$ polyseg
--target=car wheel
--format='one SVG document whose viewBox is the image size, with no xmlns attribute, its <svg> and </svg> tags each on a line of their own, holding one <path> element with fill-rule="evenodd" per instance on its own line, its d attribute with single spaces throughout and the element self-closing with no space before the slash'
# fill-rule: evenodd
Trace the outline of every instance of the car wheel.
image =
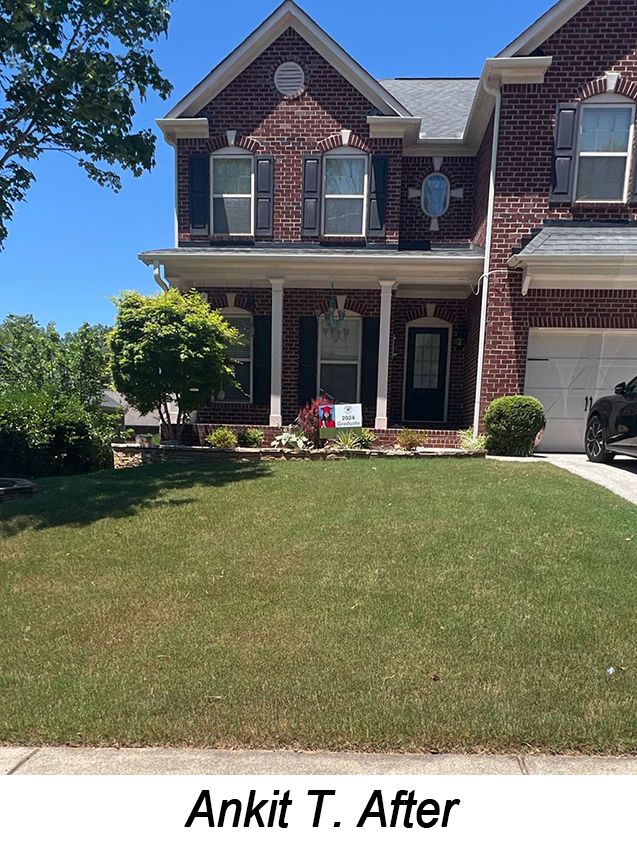
<svg viewBox="0 0 637 853">
<path fill-rule="evenodd" d="M 605 445 L 605 434 L 603 425 L 599 417 L 593 416 L 587 425 L 585 441 L 585 448 L 589 461 L 597 463 L 606 463 L 610 461 L 614 458 L 614 454 L 606 450 Z"/>
</svg>

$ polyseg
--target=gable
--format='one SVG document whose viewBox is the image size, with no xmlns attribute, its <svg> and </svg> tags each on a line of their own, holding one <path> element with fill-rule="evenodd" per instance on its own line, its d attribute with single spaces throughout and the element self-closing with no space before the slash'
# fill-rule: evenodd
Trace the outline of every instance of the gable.
<svg viewBox="0 0 637 853">
<path fill-rule="evenodd" d="M 353 59 L 323 30 L 291 0 L 285 0 L 273 13 L 224 60 L 171 110 L 166 115 L 167 119 L 192 117 L 196 115 L 283 34 L 291 28 L 343 77 L 366 98 L 383 115 L 409 115 L 408 110 Z"/>
<path fill-rule="evenodd" d="M 497 55 L 501 57 L 529 56 L 549 38 L 568 22 L 580 11 L 589 4 L 590 0 L 561 0 L 549 9 L 543 16 L 536 21 L 502 51 Z"/>
</svg>

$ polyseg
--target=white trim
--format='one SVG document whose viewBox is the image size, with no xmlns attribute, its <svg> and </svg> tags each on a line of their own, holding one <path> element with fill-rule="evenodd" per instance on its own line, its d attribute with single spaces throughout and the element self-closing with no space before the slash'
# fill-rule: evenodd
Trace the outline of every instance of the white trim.
<svg viewBox="0 0 637 853">
<path fill-rule="evenodd" d="M 173 145 L 177 139 L 207 139 L 209 136 L 209 126 L 207 118 L 190 118 L 170 119 L 167 118 L 163 119 L 157 119 L 156 122 L 162 133 L 165 139 L 169 144 Z"/>
<path fill-rule="evenodd" d="M 574 204 L 626 204 L 629 191 L 629 182 L 631 170 L 631 154 L 633 150 L 635 115 L 635 103 L 619 95 L 604 95 L 585 100 L 581 105 L 578 119 L 577 136 L 577 142 L 573 190 Z M 615 109 L 619 108 L 630 109 L 631 117 L 626 152 L 582 152 L 580 147 L 581 141 L 582 119 L 585 111 L 592 109 Z M 624 158 L 626 162 L 625 169 L 623 193 L 622 197 L 618 199 L 581 199 L 577 198 L 578 183 L 581 158 Z"/>
<path fill-rule="evenodd" d="M 282 394 L 283 332 L 284 284 L 284 278 L 271 278 L 269 282 L 271 290 L 271 382 L 269 426 L 274 427 L 282 427 Z"/>
<path fill-rule="evenodd" d="M 369 165 L 369 155 L 354 148 L 341 147 L 330 151 L 323 155 L 321 211 L 321 234 L 325 237 L 365 237 L 367 232 L 366 224 L 367 220 Z M 362 194 L 342 194 L 326 193 L 325 189 L 327 174 L 326 161 L 330 159 L 359 159 L 364 161 L 365 167 L 363 186 Z M 327 199 L 349 199 L 362 200 L 362 217 L 360 233 L 342 232 L 330 233 L 325 230 L 325 212 Z"/>
<path fill-rule="evenodd" d="M 210 155 L 210 235 L 215 236 L 243 236 L 250 237 L 254 236 L 255 196 L 255 166 L 254 155 L 248 153 L 243 149 L 227 148 L 216 151 Z M 250 161 L 251 169 L 251 193 L 229 193 L 215 194 L 214 187 L 214 160 L 246 159 Z M 250 198 L 250 232 L 216 232 L 214 221 L 214 198 Z"/>
<path fill-rule="evenodd" d="M 286 0 L 231 53 L 167 113 L 166 118 L 170 119 L 196 115 L 200 109 L 212 100 L 225 88 L 271 44 L 290 27 L 315 49 L 326 61 L 383 113 L 402 115 L 410 115 L 404 106 L 387 91 L 337 44 L 334 40 L 291 0 Z"/>
<path fill-rule="evenodd" d="M 412 328 L 448 328 L 448 340 L 444 406 L 444 418 L 438 421 L 426 418 L 420 419 L 424 422 L 442 424 L 447 423 L 450 382 L 451 363 L 453 332 L 453 324 L 440 318 L 426 316 L 407 322 L 405 326 L 404 346 L 403 381 L 402 414 L 402 423 L 418 423 L 418 421 L 406 421 L 405 416 L 407 381 L 408 346 L 409 338 L 409 333 Z"/>
<path fill-rule="evenodd" d="M 362 316 L 355 312 L 346 309 L 345 313 L 348 320 L 353 320 L 357 322 L 359 326 L 358 354 L 356 362 L 349 360 L 337 360 L 331 359 L 323 361 L 322 356 L 322 350 L 323 346 L 322 342 L 325 316 L 322 313 L 317 319 L 317 364 L 316 391 L 317 397 L 321 395 L 321 369 L 323 364 L 357 365 L 357 389 L 356 391 L 357 399 L 349 401 L 337 401 L 340 402 L 357 403 L 361 402 L 362 346 L 363 331 Z"/>
<path fill-rule="evenodd" d="M 556 4 L 499 53 L 498 57 L 512 57 L 531 53 L 542 44 L 588 4 L 591 0 L 560 0 Z"/>
<path fill-rule="evenodd" d="M 521 294 L 526 295 L 529 290 L 548 289 L 582 290 L 586 289 L 605 290 L 610 291 L 620 289 L 637 290 L 637 255 L 561 255 L 537 257 L 533 255 L 513 255 L 507 263 L 511 269 L 523 269 L 524 275 Z"/>
<path fill-rule="evenodd" d="M 220 403 L 225 402 L 240 405 L 249 405 L 253 404 L 254 363 L 254 345 L 253 336 L 250 336 L 249 342 L 250 350 L 249 358 L 241 357 L 232 360 L 243 363 L 249 362 L 250 368 L 250 386 L 248 399 L 240 400 L 229 400 L 219 401 Z M 254 319 L 254 315 L 248 310 L 229 305 L 219 309 L 219 313 L 232 324 L 232 319 Z"/>
<path fill-rule="evenodd" d="M 396 284 L 395 280 L 378 280 L 381 292 L 380 307 L 378 351 L 378 365 L 375 429 L 386 429 L 388 425 L 389 371 L 389 365 L 391 345 L 391 325 L 393 292 Z"/>
</svg>

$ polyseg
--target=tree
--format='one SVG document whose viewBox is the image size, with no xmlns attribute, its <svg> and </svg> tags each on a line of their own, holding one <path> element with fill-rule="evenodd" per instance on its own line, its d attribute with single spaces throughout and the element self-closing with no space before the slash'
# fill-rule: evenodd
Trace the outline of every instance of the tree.
<svg viewBox="0 0 637 853">
<path fill-rule="evenodd" d="M 230 327 L 218 312 L 212 310 L 196 291 L 185 295 L 172 289 L 155 296 L 143 296 L 135 292 L 126 292 L 114 301 L 118 310 L 115 326 L 108 336 L 112 354 L 112 367 L 115 386 L 143 415 L 158 409 L 161 421 L 177 439 L 189 412 L 199 408 L 208 401 L 224 380 L 234 384 L 234 368 L 228 349 L 241 339 L 238 331 Z M 178 409 L 174 423 L 169 408 L 172 403 Z"/>
<path fill-rule="evenodd" d="M 170 0 L 0 0 L 0 246 L 4 242 L 15 205 L 23 199 L 35 176 L 27 164 L 38 159 L 44 151 L 61 151 L 73 157 L 92 180 L 117 191 L 122 184 L 119 175 L 107 167 L 117 165 L 137 176 L 154 165 L 155 138 L 151 130 L 132 131 L 136 97 L 144 99 L 150 89 L 166 99 L 172 87 L 162 76 L 148 45 L 167 32 Z"/>
<path fill-rule="evenodd" d="M 83 405 L 96 408 L 100 405 L 104 388 L 111 383 L 110 358 L 106 338 L 107 328 L 99 325 L 93 326 L 85 323 L 77 331 L 61 336 L 52 323 L 44 327 L 37 323 L 32 316 L 9 315 L 0 326 L 0 388 L 10 388 L 28 392 L 43 391 L 55 398 L 75 398 Z"/>
</svg>

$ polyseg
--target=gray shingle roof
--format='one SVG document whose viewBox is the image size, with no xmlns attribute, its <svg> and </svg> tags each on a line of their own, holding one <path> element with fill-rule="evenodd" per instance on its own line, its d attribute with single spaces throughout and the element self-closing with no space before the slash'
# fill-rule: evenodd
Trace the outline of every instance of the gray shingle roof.
<svg viewBox="0 0 637 853">
<path fill-rule="evenodd" d="M 605 226 L 581 224 L 570 226 L 546 226 L 516 256 L 521 258 L 536 257 L 552 257 L 558 255 L 579 256 L 604 255 L 608 256 L 637 255 L 637 228 L 630 225 L 611 225 Z"/>
<path fill-rule="evenodd" d="M 404 105 L 412 115 L 421 118 L 420 136 L 426 138 L 462 138 L 464 133 L 479 82 L 477 78 L 446 79 L 422 78 L 396 78 L 379 81 L 384 88 Z"/>
<path fill-rule="evenodd" d="M 178 257 L 241 257 L 300 257 L 315 256 L 336 257 L 353 256 L 402 258 L 407 257 L 460 257 L 482 257 L 485 251 L 476 245 L 467 243 L 461 245 L 445 244 L 433 245 L 430 250 L 378 249 L 353 248 L 345 246 L 341 247 L 323 247 L 325 246 L 291 248 L 285 247 L 232 247 L 210 246 L 167 248 L 145 251 L 138 256 L 143 259 L 154 258 L 160 259 L 165 256 Z"/>
</svg>

